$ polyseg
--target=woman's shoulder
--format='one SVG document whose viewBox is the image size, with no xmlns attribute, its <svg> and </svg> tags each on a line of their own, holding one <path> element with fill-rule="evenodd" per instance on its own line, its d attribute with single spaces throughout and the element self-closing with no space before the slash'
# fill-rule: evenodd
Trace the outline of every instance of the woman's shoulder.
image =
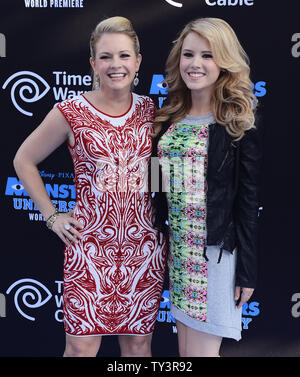
<svg viewBox="0 0 300 377">
<path fill-rule="evenodd" d="M 134 93 L 132 93 L 134 99 L 136 103 L 143 103 L 149 106 L 154 108 L 155 107 L 155 103 L 154 102 L 149 96 L 145 95 L 138 94 Z"/>
<path fill-rule="evenodd" d="M 78 103 L 83 101 L 82 95 L 78 95 L 70 98 L 67 98 L 60 102 L 57 106 L 60 107 L 67 107 L 71 106 L 76 103 Z"/>
</svg>

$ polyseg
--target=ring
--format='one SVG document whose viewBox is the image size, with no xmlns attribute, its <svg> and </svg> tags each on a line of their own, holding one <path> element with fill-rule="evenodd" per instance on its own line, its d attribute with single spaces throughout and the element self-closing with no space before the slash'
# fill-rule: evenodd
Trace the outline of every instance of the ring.
<svg viewBox="0 0 300 377">
<path fill-rule="evenodd" d="M 71 227 L 70 224 L 65 224 L 64 227 L 66 230 L 70 230 Z"/>
</svg>

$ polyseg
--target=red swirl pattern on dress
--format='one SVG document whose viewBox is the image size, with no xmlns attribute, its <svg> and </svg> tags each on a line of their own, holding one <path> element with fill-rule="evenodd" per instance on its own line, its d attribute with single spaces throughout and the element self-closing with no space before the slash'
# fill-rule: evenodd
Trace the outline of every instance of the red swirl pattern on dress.
<svg viewBox="0 0 300 377">
<path fill-rule="evenodd" d="M 75 144 L 69 148 L 74 164 L 76 196 L 75 218 L 84 225 L 82 240 L 78 244 L 65 247 L 64 276 L 64 321 L 66 334 L 74 335 L 137 334 L 148 334 L 153 331 L 159 307 L 163 284 L 166 259 L 165 243 L 159 247 L 156 232 L 153 228 L 153 212 L 151 195 L 148 191 L 148 166 L 152 149 L 152 139 L 150 135 L 154 113 L 154 104 L 150 98 L 133 94 L 133 102 L 130 110 L 122 117 L 110 117 L 94 108 L 81 96 L 63 102 L 57 106 L 68 122 L 74 134 Z"/>
</svg>

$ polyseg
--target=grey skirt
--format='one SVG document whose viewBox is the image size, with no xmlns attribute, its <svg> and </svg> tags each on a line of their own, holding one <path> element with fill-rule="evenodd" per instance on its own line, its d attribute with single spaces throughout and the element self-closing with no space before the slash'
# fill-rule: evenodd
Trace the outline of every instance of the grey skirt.
<svg viewBox="0 0 300 377">
<path fill-rule="evenodd" d="M 242 308 L 237 309 L 234 298 L 235 282 L 236 258 L 236 251 L 232 254 L 224 249 L 220 263 L 217 263 L 220 251 L 218 246 L 207 246 L 207 254 L 208 260 L 207 265 L 207 317 L 206 321 L 201 321 L 192 318 L 171 304 L 171 315 L 177 320 L 189 327 L 202 332 L 222 337 L 232 338 L 238 341 L 241 339 L 241 326 Z"/>
</svg>

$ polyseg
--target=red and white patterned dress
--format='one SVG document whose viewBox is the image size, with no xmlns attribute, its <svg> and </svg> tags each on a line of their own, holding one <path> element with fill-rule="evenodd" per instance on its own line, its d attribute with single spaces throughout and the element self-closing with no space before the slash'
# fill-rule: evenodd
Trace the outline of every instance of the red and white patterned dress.
<svg viewBox="0 0 300 377">
<path fill-rule="evenodd" d="M 110 116 L 99 111 L 82 95 L 62 102 L 57 106 L 68 122 L 74 134 L 75 144 L 69 148 L 74 164 L 76 196 L 75 218 L 84 225 L 82 240 L 65 248 L 64 272 L 64 321 L 66 334 L 78 336 L 118 334 L 129 334 L 146 335 L 153 331 L 158 312 L 163 284 L 165 265 L 165 247 L 158 244 L 157 231 L 153 229 L 153 212 L 151 194 L 148 190 L 148 166 L 152 149 L 152 124 L 154 113 L 154 103 L 149 97 L 132 94 L 132 102 L 129 110 L 123 115 L 116 117 Z"/>
</svg>

